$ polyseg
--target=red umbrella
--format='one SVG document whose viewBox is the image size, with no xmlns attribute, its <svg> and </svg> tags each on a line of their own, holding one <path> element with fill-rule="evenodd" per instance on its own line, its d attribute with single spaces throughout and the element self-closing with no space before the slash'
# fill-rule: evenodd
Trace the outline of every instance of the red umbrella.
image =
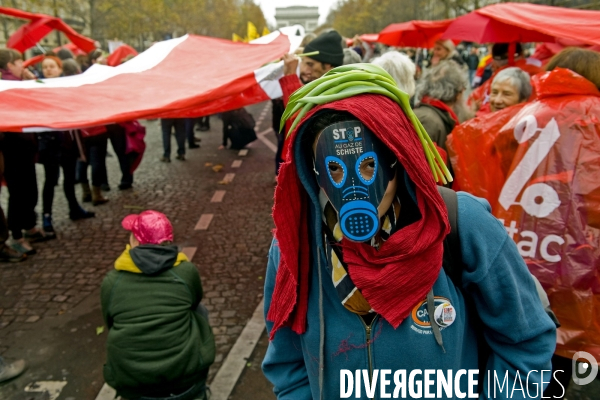
<svg viewBox="0 0 600 400">
<path fill-rule="evenodd" d="M 590 46 L 592 45 L 583 44 L 582 42 L 574 41 L 569 39 L 565 40 L 559 40 L 557 39 L 555 43 L 541 43 L 536 46 L 535 52 L 531 57 L 541 61 L 543 65 L 547 64 L 553 56 L 557 54 L 567 47 L 578 47 L 599 52 L 600 52 L 600 45 Z"/>
<path fill-rule="evenodd" d="M 64 33 L 69 39 L 73 43 L 79 48 L 86 52 L 90 52 L 96 48 L 94 41 L 78 33 L 65 23 L 59 18 L 54 17 L 42 14 L 35 14 L 5 7 L 0 7 L 0 14 L 2 14 L 18 18 L 29 19 L 31 22 L 22 26 L 7 40 L 7 47 L 12 48 L 18 51 L 22 52 L 34 46 L 44 37 L 53 30 L 58 30 Z"/>
<path fill-rule="evenodd" d="M 600 11 L 588 11 L 524 3 L 499 3 L 482 8 L 457 18 L 450 24 L 442 37 L 457 40 L 471 41 L 479 43 L 520 42 L 554 42 L 556 38 L 567 38 L 590 44 L 600 44 Z"/>
<path fill-rule="evenodd" d="M 139 53 L 135 49 L 125 43 L 117 48 L 114 52 L 109 55 L 107 59 L 107 65 L 112 66 L 117 66 L 121 63 L 123 59 L 130 55 L 136 56 Z"/>
<path fill-rule="evenodd" d="M 377 41 L 387 45 L 401 47 L 412 47 L 429 48 L 433 47 L 436 41 L 439 40 L 450 24 L 453 20 L 425 21 L 416 20 L 407 22 L 391 24 L 381 31 Z"/>
</svg>

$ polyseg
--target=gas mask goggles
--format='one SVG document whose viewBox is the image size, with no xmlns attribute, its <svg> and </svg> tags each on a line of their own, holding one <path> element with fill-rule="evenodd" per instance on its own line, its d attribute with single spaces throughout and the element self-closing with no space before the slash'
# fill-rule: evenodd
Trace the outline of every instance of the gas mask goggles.
<svg viewBox="0 0 600 400">
<path fill-rule="evenodd" d="M 333 124 L 325 128 L 317 138 L 314 165 L 319 185 L 338 214 L 338 222 L 344 237 L 355 242 L 365 242 L 374 237 L 380 229 L 378 207 L 382 200 L 390 181 L 394 179 L 396 159 L 392 152 L 369 130 L 358 119 Z"/>
</svg>

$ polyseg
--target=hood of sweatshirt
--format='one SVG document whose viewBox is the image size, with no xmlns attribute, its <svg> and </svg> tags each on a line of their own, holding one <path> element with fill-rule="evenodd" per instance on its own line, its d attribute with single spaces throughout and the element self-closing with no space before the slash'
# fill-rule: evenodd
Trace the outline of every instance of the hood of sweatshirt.
<svg viewBox="0 0 600 400">
<path fill-rule="evenodd" d="M 166 246 L 146 244 L 140 245 L 132 249 L 128 244 L 125 250 L 115 262 L 115 269 L 125 271 L 136 273 L 142 273 L 147 275 L 151 275 L 159 273 L 176 266 L 183 262 L 188 260 L 185 254 L 178 252 L 177 246 Z"/>
</svg>

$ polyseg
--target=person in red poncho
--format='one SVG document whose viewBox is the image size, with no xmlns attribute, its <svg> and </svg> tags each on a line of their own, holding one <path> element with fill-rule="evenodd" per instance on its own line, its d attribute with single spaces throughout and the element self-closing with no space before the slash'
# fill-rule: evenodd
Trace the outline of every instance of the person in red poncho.
<svg viewBox="0 0 600 400">
<path fill-rule="evenodd" d="M 523 49 L 520 43 L 513 44 L 503 43 L 495 43 L 492 48 L 492 61 L 490 66 L 492 71 L 492 76 L 470 94 L 467 103 L 476 112 L 483 108 L 485 112 L 489 112 L 489 103 L 492 80 L 498 72 L 509 67 L 518 67 L 532 76 L 538 73 L 542 72 L 542 65 L 540 61 L 532 58 L 525 58 Z M 514 54 L 509 53 L 514 45 Z"/>
<path fill-rule="evenodd" d="M 490 370 L 512 382 L 519 373 L 530 378 L 524 384 L 529 392 L 540 394 L 542 369 L 548 371 L 556 337 L 554 324 L 543 310 L 530 274 L 503 226 L 491 215 L 488 203 L 463 192 L 455 195 L 448 189 L 438 189 L 419 137 L 425 134 L 408 104 L 408 96 L 402 93 L 400 104 L 383 95 L 349 93 L 347 98 L 326 102 L 309 110 L 289 136 L 289 158 L 281 167 L 273 212 L 275 228 L 265 281 L 265 313 L 270 342 L 262 367 L 279 400 L 347 398 L 372 398 L 394 389 L 384 385 L 386 369 L 388 383 L 397 371 L 479 369 L 483 392 Z M 342 67 L 345 81 L 365 82 L 361 67 L 381 76 L 387 86 L 392 78 L 377 66 L 359 64 Z M 458 270 L 448 274 L 444 242 L 451 229 L 459 243 L 453 256 Z M 468 381 L 456 376 L 457 391 L 467 392 Z M 511 392 L 498 390 L 495 398 L 511 399 Z M 375 388 L 377 395 L 369 395 L 364 382 Z M 478 350 L 478 344 L 489 347 L 489 353 Z M 356 372 L 355 386 L 347 381 Z M 440 193 L 448 197 L 448 209 Z M 410 383 L 411 397 L 416 386 Z M 426 390 L 435 394 L 433 385 Z"/>
<path fill-rule="evenodd" d="M 457 181 L 462 189 L 485 198 L 491 203 L 494 215 L 502 221 L 530 270 L 538 279 L 548 294 L 553 309 L 561 325 L 558 331 L 556 353 L 553 362 L 554 371 L 561 370 L 548 388 L 545 397 L 562 398 L 571 379 L 572 357 L 577 351 L 585 351 L 600 360 L 600 330 L 597 323 L 600 319 L 599 298 L 596 288 L 600 285 L 597 272 L 600 265 L 600 182 L 598 178 L 600 160 L 600 54 L 592 51 L 573 48 L 559 53 L 547 66 L 549 71 L 532 78 L 538 99 L 530 103 L 519 104 L 468 122 L 455 129 L 448 144 Z"/>
</svg>

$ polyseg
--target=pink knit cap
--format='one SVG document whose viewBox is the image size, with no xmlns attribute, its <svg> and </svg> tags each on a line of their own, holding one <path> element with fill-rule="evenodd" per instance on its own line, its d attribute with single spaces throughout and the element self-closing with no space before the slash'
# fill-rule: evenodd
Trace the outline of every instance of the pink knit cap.
<svg viewBox="0 0 600 400">
<path fill-rule="evenodd" d="M 159 244 L 168 241 L 173 241 L 173 229 L 172 225 L 166 216 L 162 213 L 153 210 L 149 210 L 138 214 L 133 214 L 129 215 L 123 219 L 122 224 L 123 228 L 133 233 L 134 237 L 138 240 L 140 244 Z"/>
</svg>

